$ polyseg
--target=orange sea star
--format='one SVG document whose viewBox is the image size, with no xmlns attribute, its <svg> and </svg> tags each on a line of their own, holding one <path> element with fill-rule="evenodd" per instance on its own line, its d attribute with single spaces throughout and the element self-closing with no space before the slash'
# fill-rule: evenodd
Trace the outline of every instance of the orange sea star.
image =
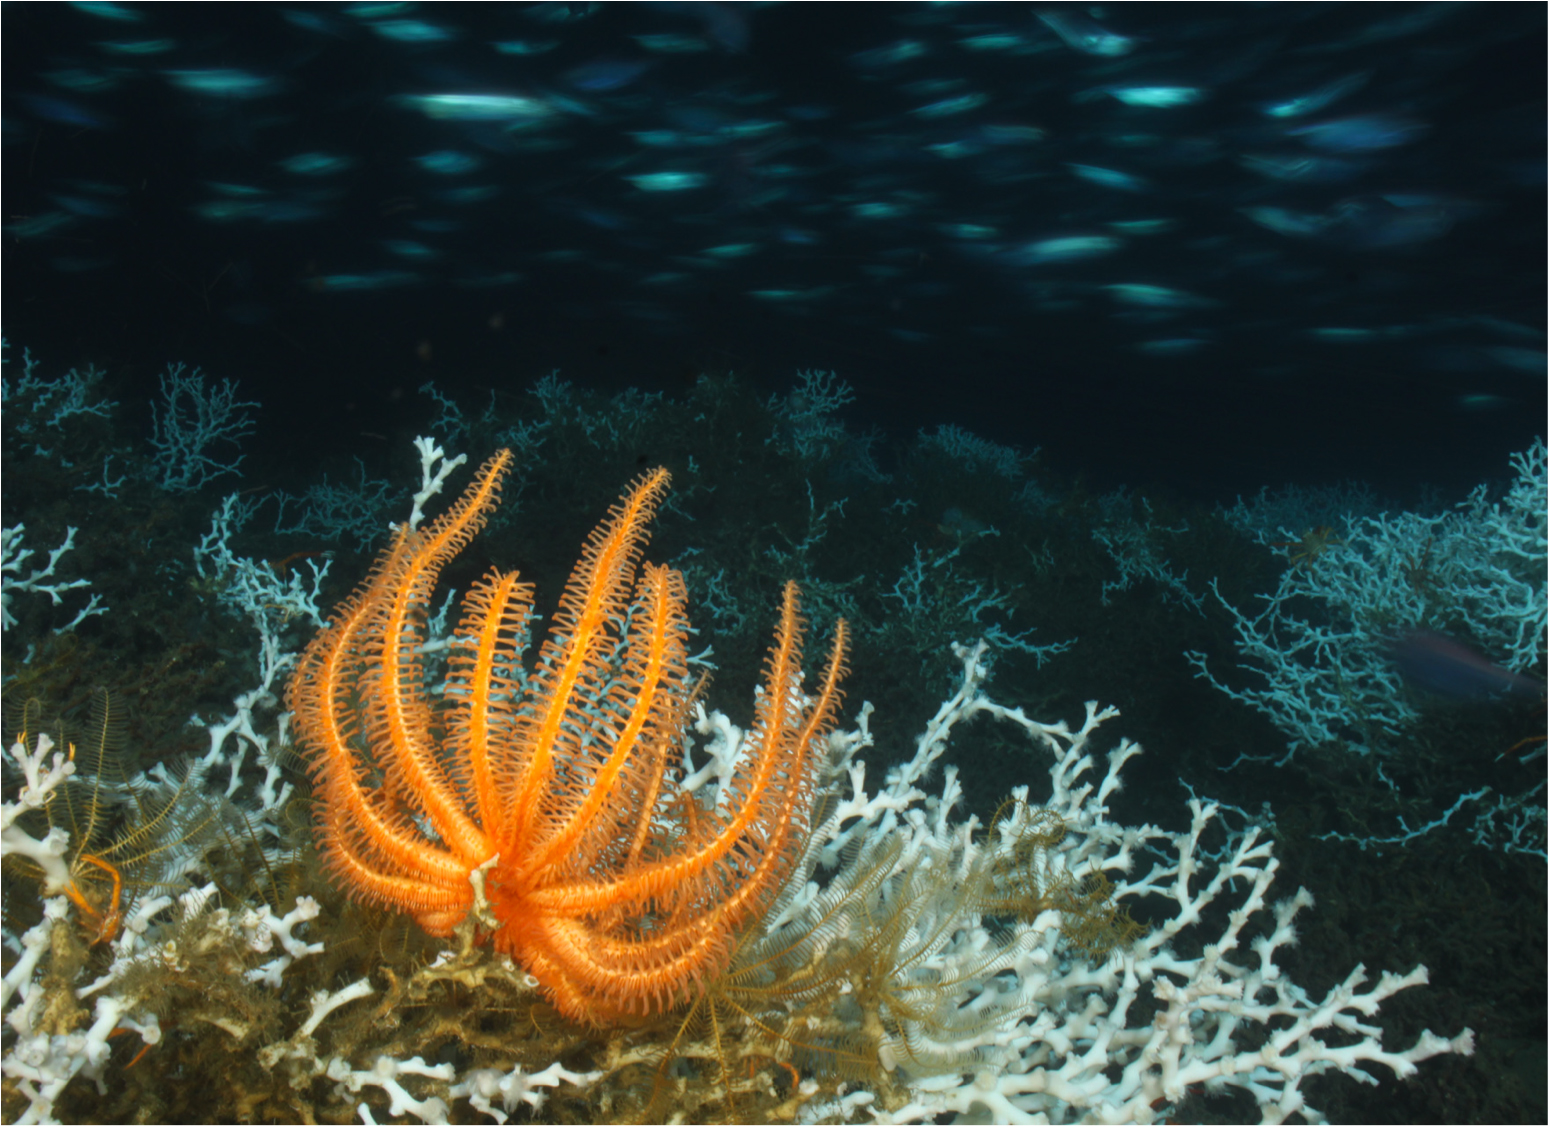
<svg viewBox="0 0 1549 1127">
<path fill-rule="evenodd" d="M 799 595 L 788 583 L 753 726 L 718 810 L 706 810 L 672 784 L 695 691 L 689 679 L 685 582 L 676 570 L 637 563 L 650 520 L 669 483 L 662 468 L 640 477 L 591 536 L 569 582 L 532 674 L 523 673 L 518 656 L 532 604 L 531 587 L 495 569 L 468 592 L 453 641 L 444 703 L 428 703 L 423 666 L 424 616 L 440 571 L 476 534 L 495 505 L 513 454 L 504 449 L 486 462 L 456 505 L 423 531 L 400 529 L 369 575 L 304 652 L 288 690 L 297 735 L 318 786 L 318 837 L 328 868 L 353 896 L 408 911 L 432 935 L 446 936 L 474 910 L 495 944 L 535 977 L 560 1012 L 598 1024 L 668 1008 L 727 966 L 737 929 L 765 909 L 780 889 L 807 835 L 820 752 L 839 705 L 846 628 L 841 621 L 820 684 L 810 699 L 801 690 Z"/>
</svg>

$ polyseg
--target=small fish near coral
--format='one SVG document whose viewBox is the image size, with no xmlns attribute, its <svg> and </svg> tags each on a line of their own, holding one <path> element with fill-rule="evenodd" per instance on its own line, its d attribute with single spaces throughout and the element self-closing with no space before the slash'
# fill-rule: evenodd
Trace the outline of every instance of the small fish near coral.
<svg viewBox="0 0 1549 1127">
<path fill-rule="evenodd" d="M 1386 651 L 1390 660 L 1409 684 L 1442 696 L 1459 700 L 1477 700 L 1499 695 L 1544 699 L 1546 692 L 1545 684 L 1507 669 L 1446 634 L 1417 628 L 1401 632 L 1387 642 Z"/>
</svg>

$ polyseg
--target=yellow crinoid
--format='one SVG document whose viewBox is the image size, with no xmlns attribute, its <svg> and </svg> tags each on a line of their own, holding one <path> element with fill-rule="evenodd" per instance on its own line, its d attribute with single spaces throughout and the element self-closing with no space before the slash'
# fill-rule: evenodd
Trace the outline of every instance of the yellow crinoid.
<svg viewBox="0 0 1549 1127">
<path fill-rule="evenodd" d="M 446 936 L 473 911 L 495 945 L 534 976 L 559 1010 L 577 1020 L 602 1023 L 671 1007 L 726 968 L 738 929 L 766 908 L 786 879 L 808 833 L 821 749 L 839 706 L 846 631 L 841 622 L 820 682 L 810 698 L 801 691 L 801 621 L 796 586 L 788 583 L 752 730 L 717 810 L 703 809 L 674 782 L 695 690 L 688 673 L 686 593 L 680 572 L 638 561 L 650 521 L 670 481 L 662 468 L 641 476 L 588 539 L 531 673 L 518 662 L 533 593 L 514 573 L 491 572 L 467 594 L 453 643 L 444 701 L 430 702 L 422 664 L 423 620 L 440 571 L 485 523 L 514 456 L 504 449 L 486 462 L 458 502 L 427 529 L 399 532 L 366 579 L 303 654 L 288 691 L 298 737 L 318 785 L 318 836 L 328 867 L 351 895 L 409 912 L 432 935 Z"/>
</svg>

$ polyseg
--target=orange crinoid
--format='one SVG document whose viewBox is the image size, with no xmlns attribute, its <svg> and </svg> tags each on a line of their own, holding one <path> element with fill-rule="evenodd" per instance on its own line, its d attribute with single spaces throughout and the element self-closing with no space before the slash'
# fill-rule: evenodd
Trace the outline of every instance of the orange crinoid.
<svg viewBox="0 0 1549 1127">
<path fill-rule="evenodd" d="M 425 615 L 440 571 L 484 524 L 514 456 L 504 449 L 486 462 L 456 505 L 424 530 L 399 531 L 368 577 L 305 651 L 288 688 L 298 737 L 318 786 L 318 837 L 328 867 L 352 895 L 410 912 L 431 935 L 446 936 L 472 912 L 494 943 L 536 978 L 560 1011 L 577 1020 L 601 1023 L 670 1007 L 727 966 L 737 929 L 765 909 L 780 889 L 808 833 L 820 752 L 838 706 L 846 633 L 841 622 L 821 682 L 809 699 L 801 690 L 798 591 L 788 583 L 753 727 L 716 811 L 678 790 L 675 777 L 694 693 L 687 668 L 685 586 L 679 572 L 638 561 L 650 520 L 669 483 L 661 468 L 639 478 L 586 544 L 531 674 L 518 663 L 533 592 L 512 573 L 491 572 L 468 592 L 453 639 L 444 702 L 430 703 L 422 663 Z"/>
</svg>

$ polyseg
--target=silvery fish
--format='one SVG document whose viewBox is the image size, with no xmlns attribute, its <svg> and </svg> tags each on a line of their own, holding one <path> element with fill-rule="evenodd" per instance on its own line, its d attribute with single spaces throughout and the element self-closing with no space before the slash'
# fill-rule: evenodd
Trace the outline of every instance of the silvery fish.
<svg viewBox="0 0 1549 1127">
<path fill-rule="evenodd" d="M 1451 637 L 1431 630 L 1417 628 L 1403 632 L 1388 642 L 1387 654 L 1401 674 L 1410 684 L 1454 699 L 1475 700 L 1502 694 L 1541 698 L 1545 697 L 1545 684 L 1508 670 Z"/>
</svg>

